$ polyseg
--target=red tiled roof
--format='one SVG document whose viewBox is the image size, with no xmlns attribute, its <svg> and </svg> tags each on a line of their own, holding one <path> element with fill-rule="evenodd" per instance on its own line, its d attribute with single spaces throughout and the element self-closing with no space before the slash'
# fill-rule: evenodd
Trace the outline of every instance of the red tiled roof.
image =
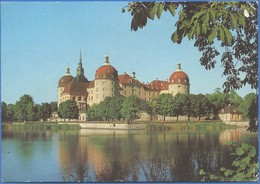
<svg viewBox="0 0 260 184">
<path fill-rule="evenodd" d="M 189 83 L 189 79 L 187 74 L 185 72 L 181 71 L 177 71 L 175 72 L 171 75 L 169 79 L 170 81 L 170 83 L 175 84 L 185 84 Z"/>
<path fill-rule="evenodd" d="M 88 87 L 93 87 L 93 83 L 92 81 L 84 82 L 78 82 L 75 77 L 73 80 L 66 85 L 63 92 L 61 93 L 68 93 L 72 95 L 86 96 L 88 95 L 87 90 Z"/>
<path fill-rule="evenodd" d="M 136 84 L 143 85 L 145 85 L 136 79 L 132 79 L 134 78 L 129 75 L 125 73 L 126 74 L 123 74 L 118 76 L 119 82 L 119 84 L 127 84 L 132 83 L 132 81 Z"/>
<path fill-rule="evenodd" d="M 167 81 L 159 80 L 156 80 L 152 81 L 149 85 L 149 87 L 153 89 L 164 90 L 168 90 L 169 84 L 169 82 Z"/>
<path fill-rule="evenodd" d="M 65 87 L 68 83 L 72 81 L 74 77 L 70 75 L 66 75 L 62 77 L 61 77 L 58 83 L 58 87 Z"/>
<path fill-rule="evenodd" d="M 95 77 L 96 79 L 107 78 L 117 78 L 118 76 L 118 72 L 113 66 L 109 65 L 104 65 L 100 67 L 96 70 L 96 74 Z"/>
</svg>

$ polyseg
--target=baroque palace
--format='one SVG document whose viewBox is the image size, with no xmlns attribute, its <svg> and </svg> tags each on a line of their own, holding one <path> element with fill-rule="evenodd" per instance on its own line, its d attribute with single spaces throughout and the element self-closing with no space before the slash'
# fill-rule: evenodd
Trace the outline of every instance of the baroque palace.
<svg viewBox="0 0 260 184">
<path fill-rule="evenodd" d="M 175 71 L 170 75 L 169 80 L 155 80 L 147 84 L 143 83 L 136 79 L 134 71 L 131 77 L 129 74 L 125 73 L 118 75 L 118 71 L 111 65 L 109 61 L 109 57 L 105 54 L 103 65 L 99 67 L 96 71 L 94 80 L 90 81 L 85 77 L 84 73 L 84 69 L 82 65 L 82 56 L 80 52 L 80 57 L 75 78 L 70 73 L 70 68 L 67 66 L 65 75 L 60 78 L 58 84 L 58 105 L 63 102 L 67 100 L 75 100 L 81 113 L 79 115 L 79 120 L 86 121 L 86 113 L 84 113 L 88 106 L 99 103 L 106 97 L 120 96 L 120 95 L 125 97 L 133 95 L 137 96 L 141 99 L 148 101 L 154 97 L 159 95 L 163 93 L 168 93 L 174 96 L 179 93 L 188 94 L 190 93 L 190 87 L 189 78 L 187 74 L 181 70 L 181 64 L 178 63 Z"/>
</svg>

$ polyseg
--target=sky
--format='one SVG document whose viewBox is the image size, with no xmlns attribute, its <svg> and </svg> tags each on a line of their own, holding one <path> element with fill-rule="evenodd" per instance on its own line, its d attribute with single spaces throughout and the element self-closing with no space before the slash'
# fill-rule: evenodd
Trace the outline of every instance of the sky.
<svg viewBox="0 0 260 184">
<path fill-rule="evenodd" d="M 170 75 L 175 71 L 177 62 L 180 62 L 183 70 L 189 77 L 190 81 L 190 92 L 193 94 L 201 94 L 213 93 L 215 88 L 221 88 L 226 78 L 221 76 L 223 71 L 219 57 L 215 69 L 211 70 L 207 70 L 200 64 L 199 60 L 201 53 L 193 46 L 194 42 L 186 39 L 180 44 L 173 43 L 170 38 L 175 29 L 176 17 L 172 17 L 170 13 L 164 11 L 160 20 L 156 19 L 154 21 L 148 20 L 147 25 L 136 32 L 130 30 L 131 20 L 131 16 L 129 12 L 122 13 L 121 10 L 128 2 L 1 2 L 1 101 L 8 103 L 15 103 L 22 95 L 27 94 L 31 95 L 36 103 L 57 101 L 57 92 L 58 80 L 65 74 L 67 65 L 69 65 L 71 74 L 75 77 L 81 49 L 84 71 L 88 80 L 93 80 L 96 71 L 103 63 L 105 53 L 109 56 L 111 65 L 117 69 L 119 74 L 136 72 L 137 79 L 142 82 L 150 82 L 156 79 L 164 80 L 169 79 Z M 247 86 L 236 92 L 243 97 L 249 93 L 256 91 Z"/>
</svg>

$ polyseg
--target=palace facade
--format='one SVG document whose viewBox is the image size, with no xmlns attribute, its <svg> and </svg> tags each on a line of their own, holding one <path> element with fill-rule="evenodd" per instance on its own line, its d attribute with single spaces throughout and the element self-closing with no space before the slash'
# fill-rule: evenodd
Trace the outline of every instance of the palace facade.
<svg viewBox="0 0 260 184">
<path fill-rule="evenodd" d="M 58 82 L 58 105 L 63 102 L 67 100 L 74 100 L 77 104 L 80 111 L 84 112 L 87 108 L 89 106 L 100 103 L 105 97 L 122 96 L 126 97 L 128 96 L 135 95 L 144 100 L 149 101 L 154 97 L 159 95 L 163 93 L 168 93 L 174 96 L 179 93 L 188 94 L 190 93 L 190 87 L 189 78 L 187 74 L 181 70 L 181 64 L 178 63 L 175 71 L 170 75 L 169 80 L 155 80 L 149 83 L 143 83 L 136 79 L 134 71 L 131 75 L 124 73 L 118 76 L 118 71 L 110 64 L 109 57 L 105 54 L 103 65 L 99 67 L 96 71 L 94 80 L 90 81 L 86 78 L 84 74 L 84 70 L 82 62 L 82 56 L 80 52 L 80 57 L 75 77 L 70 74 L 70 68 L 67 66 L 65 75 L 60 78 Z M 86 120 L 86 116 L 85 113 L 80 113 L 79 120 Z"/>
</svg>

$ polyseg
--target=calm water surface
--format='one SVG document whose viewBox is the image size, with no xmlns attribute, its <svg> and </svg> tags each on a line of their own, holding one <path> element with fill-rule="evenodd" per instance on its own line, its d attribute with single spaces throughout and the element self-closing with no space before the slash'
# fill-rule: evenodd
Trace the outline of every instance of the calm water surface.
<svg viewBox="0 0 260 184">
<path fill-rule="evenodd" d="M 228 129 L 220 131 L 207 130 L 195 131 L 172 131 L 160 132 L 109 130 L 91 130 L 84 129 L 77 131 L 26 131 L 2 130 L 1 177 L 4 181 L 13 182 L 25 181 L 36 182 L 67 182 L 84 181 L 111 182 L 119 180 L 124 181 L 148 181 L 152 182 L 159 181 L 200 181 L 201 178 L 198 173 L 201 168 L 207 171 L 216 173 L 220 167 L 230 165 L 234 156 L 229 155 L 233 151 L 231 146 L 224 144 L 228 141 L 232 141 L 249 143 L 257 147 L 257 134 L 248 132 L 244 129 Z"/>
</svg>

